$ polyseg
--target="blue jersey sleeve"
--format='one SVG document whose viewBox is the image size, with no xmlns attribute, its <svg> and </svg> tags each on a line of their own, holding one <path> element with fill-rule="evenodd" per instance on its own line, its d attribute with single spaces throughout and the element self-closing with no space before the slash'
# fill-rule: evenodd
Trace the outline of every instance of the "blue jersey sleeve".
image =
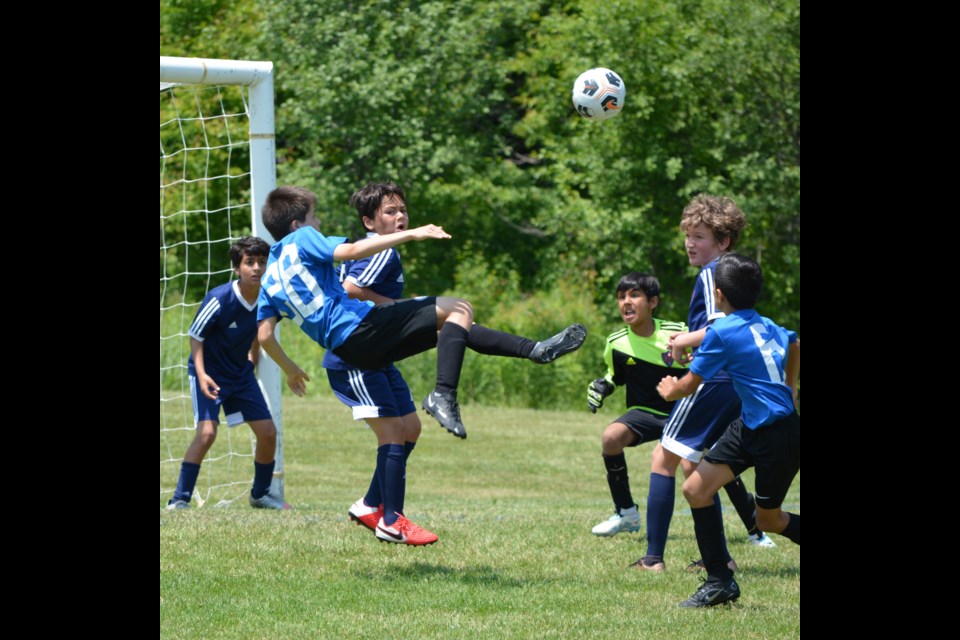
<svg viewBox="0 0 960 640">
<path fill-rule="evenodd" d="M 367 258 L 348 263 L 345 269 L 345 274 L 342 280 L 351 282 L 361 288 L 368 288 L 376 293 L 389 298 L 398 299 L 403 297 L 403 271 L 398 252 L 394 249 L 390 248 Z"/>
<path fill-rule="evenodd" d="M 205 296 L 202 303 L 188 332 L 191 337 L 203 342 L 207 336 L 216 325 L 216 320 L 220 313 L 221 305 L 219 298 L 215 293 L 216 290 L 211 290 Z"/>
<path fill-rule="evenodd" d="M 691 371 L 706 380 L 711 380 L 721 371 L 725 369 L 727 357 L 725 353 L 723 341 L 718 332 L 712 326 L 707 328 L 706 335 L 689 367 Z"/>
<path fill-rule="evenodd" d="M 261 287 L 258 298 L 257 321 L 281 316 L 279 310 L 274 306 L 272 298 L 268 296 L 264 287 Z"/>
</svg>

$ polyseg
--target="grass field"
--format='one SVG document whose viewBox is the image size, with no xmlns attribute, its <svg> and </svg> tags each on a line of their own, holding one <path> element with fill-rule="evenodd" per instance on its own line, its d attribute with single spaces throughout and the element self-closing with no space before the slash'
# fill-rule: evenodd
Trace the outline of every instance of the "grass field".
<svg viewBox="0 0 960 640">
<path fill-rule="evenodd" d="M 347 509 L 366 489 L 374 464 L 376 442 L 370 431 L 351 422 L 348 410 L 332 398 L 323 381 L 313 381 L 309 399 L 284 398 L 286 499 L 294 508 L 284 513 L 255 511 L 239 500 L 226 507 L 160 513 L 160 634 L 162 638 L 558 638 L 570 639 L 619 637 L 694 640 L 700 638 L 792 638 L 800 636 L 800 548 L 775 535 L 776 549 L 758 549 L 746 543 L 744 530 L 732 508 L 724 510 L 731 552 L 741 568 L 737 576 L 743 594 L 737 604 L 706 610 L 680 610 L 675 605 L 692 593 L 700 582 L 683 568 L 698 556 L 691 517 L 679 489 L 663 575 L 625 569 L 645 551 L 643 532 L 603 539 L 590 535 L 590 528 L 613 512 L 599 450 L 599 434 L 621 407 L 605 407 L 601 414 L 506 409 L 469 405 L 462 411 L 470 438 L 458 441 L 422 412 L 424 432 L 408 466 L 406 515 L 441 538 L 434 546 L 417 548 L 379 543 L 371 532 L 347 520 Z M 644 511 L 651 444 L 627 451 L 634 497 Z M 800 478 L 796 478 L 785 507 L 799 512 Z M 754 477 L 744 477 L 752 491 Z"/>
</svg>

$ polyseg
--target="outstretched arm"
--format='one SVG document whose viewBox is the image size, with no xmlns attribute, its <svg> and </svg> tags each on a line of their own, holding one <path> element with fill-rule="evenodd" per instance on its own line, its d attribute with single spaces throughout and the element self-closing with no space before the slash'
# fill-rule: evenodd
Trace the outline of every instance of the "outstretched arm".
<svg viewBox="0 0 960 640">
<path fill-rule="evenodd" d="M 354 243 L 343 243 L 337 246 L 332 257 L 337 261 L 356 260 L 370 256 L 384 250 L 413 240 L 436 239 L 451 239 L 450 235 L 445 232 L 442 227 L 431 224 L 390 234 L 365 238 Z"/>
<path fill-rule="evenodd" d="M 683 377 L 678 380 L 675 376 L 666 376 L 658 383 L 657 390 L 661 397 L 668 401 L 674 401 L 687 396 L 692 395 L 703 381 L 702 377 L 692 372 L 688 372 Z"/>
<path fill-rule="evenodd" d="M 275 316 L 260 321 L 258 327 L 258 338 L 262 348 L 286 374 L 288 387 L 298 396 L 305 396 L 306 382 L 310 381 L 308 374 L 299 367 L 294 361 L 289 358 L 275 337 L 275 327 L 279 318 Z"/>
</svg>

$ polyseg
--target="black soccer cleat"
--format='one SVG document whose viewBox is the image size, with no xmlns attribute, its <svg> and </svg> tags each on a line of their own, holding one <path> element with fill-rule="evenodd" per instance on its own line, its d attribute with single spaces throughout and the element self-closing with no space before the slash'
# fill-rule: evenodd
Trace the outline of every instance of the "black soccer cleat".
<svg viewBox="0 0 960 640">
<path fill-rule="evenodd" d="M 465 428 L 461 421 L 459 407 L 456 397 L 456 390 L 443 394 L 433 391 L 422 401 L 422 408 L 439 422 L 444 428 L 457 437 L 465 440 L 467 436 Z"/>
<path fill-rule="evenodd" d="M 710 577 L 702 584 L 692 596 L 677 606 L 684 608 L 698 608 L 715 606 L 727 602 L 734 602 L 740 597 L 739 585 L 731 577 L 728 581 L 723 581 Z"/>
<path fill-rule="evenodd" d="M 572 352 L 580 348 L 586 338 L 587 332 L 583 325 L 575 323 L 554 336 L 543 341 L 536 343 L 528 357 L 532 361 L 539 364 L 548 364 L 559 357 Z"/>
</svg>

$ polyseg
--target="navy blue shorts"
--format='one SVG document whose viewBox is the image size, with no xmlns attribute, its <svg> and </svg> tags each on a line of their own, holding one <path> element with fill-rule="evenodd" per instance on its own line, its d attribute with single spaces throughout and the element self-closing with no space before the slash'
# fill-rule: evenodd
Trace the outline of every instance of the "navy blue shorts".
<svg viewBox="0 0 960 640">
<path fill-rule="evenodd" d="M 703 382 L 694 394 L 678 401 L 674 407 L 665 425 L 661 442 L 663 448 L 685 459 L 697 463 L 701 460 L 703 453 L 715 443 L 730 424 L 741 415 L 741 402 L 729 378 Z"/>
<path fill-rule="evenodd" d="M 648 442 L 656 441 L 661 438 L 665 424 L 667 420 L 667 416 L 660 416 L 637 409 L 631 409 L 615 421 L 625 425 L 637 436 L 637 439 L 628 446 L 636 446 Z"/>
<path fill-rule="evenodd" d="M 754 430 L 749 428 L 739 419 L 732 424 L 704 457 L 710 463 L 728 465 L 736 476 L 751 467 L 755 467 L 755 492 L 757 506 L 766 509 L 775 509 L 781 506 L 792 482 L 800 468 L 800 417 L 795 411 L 792 415 Z"/>
<path fill-rule="evenodd" d="M 354 421 L 370 418 L 399 417 L 416 412 L 410 389 L 397 368 L 392 364 L 384 368 L 375 370 L 326 370 L 331 387 L 338 399 L 352 409 Z"/>
<path fill-rule="evenodd" d="M 228 427 L 234 427 L 242 423 L 263 420 L 271 420 L 272 416 L 256 377 L 252 374 L 239 385 L 222 384 L 215 377 L 211 376 L 220 386 L 218 401 L 211 400 L 201 393 L 197 379 L 193 376 L 189 376 L 194 417 L 195 422 L 208 421 L 219 422 L 221 404 L 225 413 Z"/>
</svg>

